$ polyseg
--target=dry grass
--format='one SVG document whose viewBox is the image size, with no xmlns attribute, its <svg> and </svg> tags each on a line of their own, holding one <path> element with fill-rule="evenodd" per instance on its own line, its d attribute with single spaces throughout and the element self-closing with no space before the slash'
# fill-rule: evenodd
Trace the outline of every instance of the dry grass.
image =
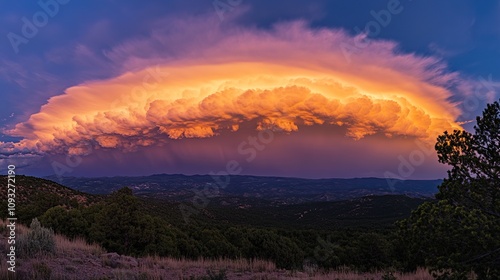
<svg viewBox="0 0 500 280">
<path fill-rule="evenodd" d="M 98 255 L 102 254 L 106 252 L 102 247 L 96 244 L 90 244 L 84 239 L 80 237 L 74 238 L 76 239 L 71 240 L 64 236 L 63 235 L 55 234 L 56 250 L 57 254 L 65 254 L 76 251 L 80 251 L 94 255 Z"/>
<path fill-rule="evenodd" d="M 58 254 L 62 254 L 78 250 L 83 252 L 88 253 L 95 255 L 99 255 L 106 252 L 102 247 L 96 244 L 89 244 L 84 238 L 78 237 L 71 240 L 64 236 L 59 234 L 55 234 L 54 237 L 56 245 L 56 249 Z M 24 235 L 30 230 L 27 226 L 20 224 L 16 223 L 16 237 L 19 238 L 19 236 Z M 9 221 L 1 220 L 0 218 L 0 228 L 5 228 Z"/>
<path fill-rule="evenodd" d="M 310 273 L 310 274 L 299 272 L 293 272 L 277 269 L 274 263 L 268 261 L 258 260 L 251 261 L 243 259 L 237 260 L 221 259 L 217 260 L 203 259 L 195 261 L 191 260 L 154 257 L 148 257 L 141 260 L 139 271 L 149 276 L 147 279 L 162 279 L 162 270 L 167 268 L 180 271 L 178 278 L 183 280 L 184 272 L 192 270 L 204 271 L 209 270 L 216 271 L 225 270 L 232 273 L 243 272 L 259 273 L 259 277 L 254 279 L 301 279 L 324 280 L 338 279 L 349 280 L 382 279 L 386 272 L 364 273 L 357 273 L 347 269 L 341 269 L 337 271 L 327 273 L 321 272 Z M 434 279 L 427 270 L 423 268 L 419 268 L 415 273 L 392 273 L 396 278 L 402 280 L 430 280 Z"/>
<path fill-rule="evenodd" d="M 151 257 L 142 258 L 141 261 L 140 266 L 147 269 L 158 267 L 159 268 L 168 268 L 184 270 L 186 269 L 195 268 L 221 270 L 244 271 L 260 272 L 271 271 L 276 271 L 277 269 L 275 264 L 269 261 L 261 260 L 235 259 L 203 259 L 193 260 L 169 258 L 162 257 L 150 256 Z"/>
<path fill-rule="evenodd" d="M 398 279 L 405 280 L 420 280 L 433 279 L 435 278 L 431 276 L 427 269 L 421 268 L 420 268 L 413 274 L 398 274 L 399 276 L 400 277 L 396 276 Z"/>
<path fill-rule="evenodd" d="M 311 274 L 308 279 L 317 280 L 344 279 L 342 280 L 354 280 L 377 279 L 381 279 L 387 272 L 363 273 L 357 273 L 350 271 L 347 269 L 342 269 L 337 271 L 331 272 L 325 274 L 319 273 L 312 275 Z M 392 274 L 396 279 L 401 280 L 430 280 L 434 279 L 426 269 L 420 268 L 414 273 L 401 273 L 397 272 Z"/>
<path fill-rule="evenodd" d="M 166 279 L 191 279 L 205 275 L 207 271 L 217 272 L 220 271 L 227 271 L 230 279 L 240 279 L 239 275 L 254 275 L 258 274 L 264 277 L 254 278 L 250 279 L 283 279 L 282 276 L 287 271 L 278 270 L 273 262 L 258 260 L 250 260 L 240 259 L 236 260 L 226 259 L 219 259 L 215 260 L 207 259 L 190 260 L 170 258 L 164 257 L 151 256 L 139 259 L 139 268 L 134 270 L 124 269 L 115 269 L 113 272 L 113 279 L 134 279 L 132 274 L 139 279 L 155 280 Z M 275 275 L 280 275 L 280 278 L 276 278 Z"/>
<path fill-rule="evenodd" d="M 26 234 L 28 231 L 29 230 L 28 227 L 25 226 L 16 222 L 16 235 L 18 236 L 22 234 Z M 7 230 L 6 226 L 10 223 L 6 220 L 0 219 L 0 227 L 1 229 L 6 231 Z"/>
</svg>

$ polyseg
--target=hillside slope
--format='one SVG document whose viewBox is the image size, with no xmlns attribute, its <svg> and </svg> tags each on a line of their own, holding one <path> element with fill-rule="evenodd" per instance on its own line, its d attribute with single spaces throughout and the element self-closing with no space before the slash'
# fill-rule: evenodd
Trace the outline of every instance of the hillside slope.
<svg viewBox="0 0 500 280">
<path fill-rule="evenodd" d="M 74 208 L 78 206 L 88 206 L 101 200 L 100 196 L 86 193 L 72 189 L 52 181 L 40 178 L 20 175 L 15 175 L 15 190 L 16 216 L 23 222 L 29 222 L 32 218 L 40 215 L 50 208 L 59 205 L 68 208 Z M 7 188 L 0 188 L 0 207 L 7 210 Z M 0 176 L 0 181 L 7 183 L 7 176 Z M 6 211 L 1 211 L 1 218 L 6 218 Z"/>
</svg>

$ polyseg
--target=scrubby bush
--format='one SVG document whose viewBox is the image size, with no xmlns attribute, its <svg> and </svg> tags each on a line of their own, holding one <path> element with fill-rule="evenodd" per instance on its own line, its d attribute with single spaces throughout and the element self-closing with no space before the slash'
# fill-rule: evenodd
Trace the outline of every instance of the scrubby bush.
<svg viewBox="0 0 500 280">
<path fill-rule="evenodd" d="M 18 240 L 20 256 L 25 257 L 31 257 L 41 253 L 42 254 L 51 254 L 55 252 L 55 243 L 54 232 L 50 229 L 42 227 L 40 223 L 37 218 L 34 218 L 30 225 L 30 229 L 25 235 L 20 235 Z"/>
</svg>

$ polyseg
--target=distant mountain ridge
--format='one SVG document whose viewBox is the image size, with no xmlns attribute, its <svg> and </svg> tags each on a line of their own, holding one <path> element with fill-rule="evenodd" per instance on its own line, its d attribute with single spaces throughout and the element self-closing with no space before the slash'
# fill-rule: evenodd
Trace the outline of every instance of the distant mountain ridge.
<svg viewBox="0 0 500 280">
<path fill-rule="evenodd" d="M 45 178 L 51 180 L 80 191 L 93 194 L 107 194 L 126 186 L 134 190 L 135 195 L 148 196 L 176 201 L 183 201 L 190 200 L 197 193 L 208 193 L 212 196 L 223 197 L 239 197 L 256 198 L 273 201 L 278 201 L 288 204 L 319 201 L 337 201 L 356 198 L 371 195 L 405 195 L 411 197 L 431 198 L 438 191 L 437 187 L 441 184 L 442 180 L 406 180 L 374 178 L 330 179 L 306 179 L 296 178 L 235 175 L 221 179 L 220 181 L 228 180 L 228 184 L 223 188 L 209 175 L 155 174 L 157 175 L 128 177 L 124 176 L 88 178 L 82 177 L 63 177 L 49 176 Z"/>
</svg>

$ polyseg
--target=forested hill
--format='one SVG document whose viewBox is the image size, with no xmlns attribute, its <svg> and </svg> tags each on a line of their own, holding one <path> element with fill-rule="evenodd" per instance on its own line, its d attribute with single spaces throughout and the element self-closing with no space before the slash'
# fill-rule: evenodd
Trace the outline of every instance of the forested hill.
<svg viewBox="0 0 500 280">
<path fill-rule="evenodd" d="M 44 179 L 16 175 L 16 215 L 21 223 L 28 224 L 34 218 L 38 218 L 43 226 L 72 238 L 80 236 L 90 242 L 99 244 L 110 252 L 136 256 L 157 255 L 167 257 L 194 259 L 203 258 L 227 258 L 262 259 L 274 262 L 279 268 L 300 269 L 306 259 L 312 259 L 322 268 L 334 268 L 345 265 L 364 271 L 394 266 L 399 246 L 394 225 L 397 220 L 408 217 L 411 211 L 427 200 L 398 195 L 372 196 L 342 201 L 316 201 L 297 204 L 270 203 L 261 198 L 235 196 L 227 197 L 212 197 L 204 207 L 194 209 L 186 220 L 181 206 L 194 207 L 186 201 L 170 201 L 158 196 L 134 196 L 131 189 L 123 188 L 109 195 L 91 195 L 70 189 L 60 184 Z M 326 239 L 336 250 L 325 258 L 318 258 L 316 254 Z M 4 190 L 2 202 L 7 201 Z M 237 204 L 229 202 L 235 199 Z"/>
<path fill-rule="evenodd" d="M 89 194 L 69 188 L 58 183 L 45 179 L 30 176 L 16 175 L 14 180 L 8 180 L 8 176 L 0 176 L 0 181 L 11 184 L 11 189 L 14 189 L 15 199 L 16 216 L 22 221 L 29 222 L 32 218 L 44 213 L 48 209 L 55 206 L 63 206 L 68 209 L 80 206 L 89 206 L 101 200 L 101 196 Z M 0 199 L 2 209 L 7 209 L 7 187 L 0 188 Z M 5 217 L 7 211 L 2 211 L 2 217 Z"/>
</svg>

